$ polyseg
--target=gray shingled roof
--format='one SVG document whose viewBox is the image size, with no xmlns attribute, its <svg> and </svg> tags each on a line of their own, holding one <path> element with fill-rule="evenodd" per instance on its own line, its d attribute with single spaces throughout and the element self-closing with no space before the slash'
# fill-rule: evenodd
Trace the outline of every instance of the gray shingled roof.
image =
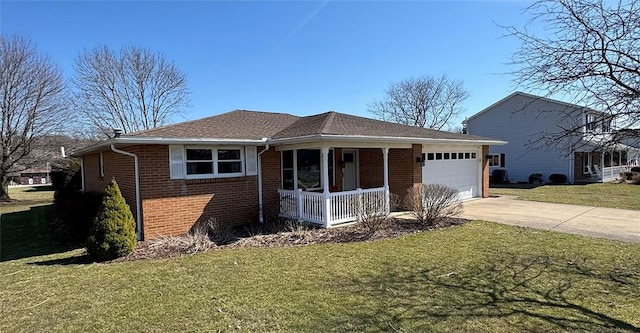
<svg viewBox="0 0 640 333">
<path fill-rule="evenodd" d="M 456 133 L 435 130 L 400 124 L 334 112 L 328 112 L 322 114 L 300 118 L 295 122 L 278 133 L 271 137 L 274 139 L 281 139 L 324 134 L 329 135 L 363 136 L 380 137 L 430 138 L 435 139 L 472 140 L 487 140 L 487 138 Z"/>
<path fill-rule="evenodd" d="M 334 112 L 333 111 L 311 116 L 301 117 L 287 114 L 242 110 L 236 110 L 227 113 L 205 118 L 128 134 L 125 136 L 134 137 L 155 137 L 160 138 L 237 139 L 258 140 L 263 138 L 280 139 L 293 138 L 318 135 L 331 135 L 418 138 L 464 140 L 492 140 L 488 138 L 422 128 Z"/>
<path fill-rule="evenodd" d="M 160 127 L 143 131 L 126 134 L 127 136 L 144 137 L 179 138 L 220 139 L 244 139 L 257 140 L 270 137 L 284 129 L 300 118 L 289 114 L 239 110 L 235 110 L 226 113 L 201 119 Z"/>
</svg>

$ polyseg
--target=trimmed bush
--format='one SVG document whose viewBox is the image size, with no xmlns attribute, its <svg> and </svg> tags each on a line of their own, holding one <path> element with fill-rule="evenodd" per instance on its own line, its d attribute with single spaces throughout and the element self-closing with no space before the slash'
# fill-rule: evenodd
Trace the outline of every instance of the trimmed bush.
<svg viewBox="0 0 640 333">
<path fill-rule="evenodd" d="M 630 171 L 633 172 L 640 172 L 640 167 L 632 167 Z"/>
<path fill-rule="evenodd" d="M 492 171 L 491 179 L 491 183 L 496 184 L 509 184 L 510 182 L 507 175 L 507 171 L 503 169 L 497 169 Z"/>
<path fill-rule="evenodd" d="M 538 184 L 542 184 L 543 182 L 543 175 L 539 173 L 532 173 L 528 178 L 528 182 L 529 184 L 533 184 L 537 183 Z"/>
<path fill-rule="evenodd" d="M 56 191 L 54 197 L 54 212 L 53 227 L 58 240 L 63 243 L 81 244 L 87 240 L 92 222 L 98 211 L 102 200 L 102 193 L 96 192 L 66 191 Z"/>
<path fill-rule="evenodd" d="M 566 175 L 562 174 L 551 174 L 549 177 L 549 182 L 553 184 L 566 184 L 568 179 Z"/>
<path fill-rule="evenodd" d="M 90 256 L 97 260 L 109 260 L 124 256 L 132 252 L 137 242 L 134 219 L 130 208 L 126 203 L 116 182 L 113 178 L 106 188 L 97 216 L 94 219 L 90 230 L 90 234 L 87 243 L 87 250 Z"/>
<path fill-rule="evenodd" d="M 412 212 L 419 222 L 429 225 L 434 225 L 437 219 L 448 217 L 453 217 L 462 213 L 463 209 L 462 203 L 459 198 L 459 193 L 457 189 L 441 184 L 423 184 L 408 189 L 405 199 L 405 204 Z"/>
<path fill-rule="evenodd" d="M 52 161 L 51 168 L 51 174 L 52 186 L 55 191 L 54 198 L 54 210 L 52 226 L 59 242 L 66 243 L 78 244 L 86 241 L 94 217 L 95 217 L 102 199 L 102 193 L 90 192 L 85 193 L 81 192 L 81 186 L 80 165 L 77 160 L 70 158 L 60 158 Z"/>
</svg>

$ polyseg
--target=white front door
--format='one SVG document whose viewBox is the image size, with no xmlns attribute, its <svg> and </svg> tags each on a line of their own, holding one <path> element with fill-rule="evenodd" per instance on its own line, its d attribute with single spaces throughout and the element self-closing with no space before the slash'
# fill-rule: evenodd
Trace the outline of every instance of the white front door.
<svg viewBox="0 0 640 333">
<path fill-rule="evenodd" d="M 353 150 L 343 150 L 343 161 L 344 165 L 343 172 L 343 191 L 347 191 L 356 189 L 358 185 L 357 182 L 358 167 L 357 160 L 357 151 Z"/>
</svg>

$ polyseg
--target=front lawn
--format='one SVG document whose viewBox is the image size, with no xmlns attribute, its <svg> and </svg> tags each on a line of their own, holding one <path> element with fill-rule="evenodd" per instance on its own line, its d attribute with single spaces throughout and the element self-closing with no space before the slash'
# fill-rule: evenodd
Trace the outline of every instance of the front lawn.
<svg viewBox="0 0 640 333">
<path fill-rule="evenodd" d="M 415 234 L 391 240 L 358 243 L 328 244 L 286 248 L 223 249 L 180 258 L 103 264 L 87 264 L 81 250 L 26 258 L 0 263 L 0 331 L 65 331 L 170 332 L 178 331 L 299 332 L 383 332 L 503 332 L 532 331 L 632 332 L 640 330 L 640 245 L 511 227 L 487 222 L 475 221 L 460 226 Z"/>
<path fill-rule="evenodd" d="M 9 188 L 9 194 L 13 201 L 0 203 L 0 261 L 3 261 L 59 252 L 64 248 L 54 242 L 53 235 L 49 232 L 48 225 L 52 211 L 53 191 L 51 186 L 21 186 Z"/>
<path fill-rule="evenodd" d="M 491 195 L 514 195 L 524 200 L 538 201 L 569 204 L 625 209 L 640 210 L 640 185 L 627 184 L 601 183 L 596 184 L 578 185 L 552 185 L 536 186 L 515 184 L 511 185 L 497 185 L 489 190 Z"/>
</svg>

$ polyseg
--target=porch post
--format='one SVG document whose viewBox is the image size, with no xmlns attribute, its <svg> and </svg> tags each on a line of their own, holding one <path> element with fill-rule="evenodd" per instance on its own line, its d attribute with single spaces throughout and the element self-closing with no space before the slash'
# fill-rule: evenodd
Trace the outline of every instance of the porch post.
<svg viewBox="0 0 640 333">
<path fill-rule="evenodd" d="M 388 157 L 389 149 L 388 147 L 384 147 L 383 149 L 382 147 L 383 157 L 384 183 L 385 197 L 384 201 L 385 200 L 384 204 L 385 214 L 389 214 L 390 212 L 389 193 L 390 195 L 389 188 L 389 172 Z"/>
<path fill-rule="evenodd" d="M 322 166 L 321 181 L 323 188 L 323 193 L 322 216 L 325 227 L 329 227 L 330 223 L 330 211 L 329 184 L 329 168 L 328 161 L 329 147 L 322 147 L 321 150 Z"/>
<path fill-rule="evenodd" d="M 600 157 L 601 157 L 600 166 L 600 182 L 603 183 L 604 183 L 604 176 L 605 158 L 605 151 L 603 150 Z"/>
</svg>

